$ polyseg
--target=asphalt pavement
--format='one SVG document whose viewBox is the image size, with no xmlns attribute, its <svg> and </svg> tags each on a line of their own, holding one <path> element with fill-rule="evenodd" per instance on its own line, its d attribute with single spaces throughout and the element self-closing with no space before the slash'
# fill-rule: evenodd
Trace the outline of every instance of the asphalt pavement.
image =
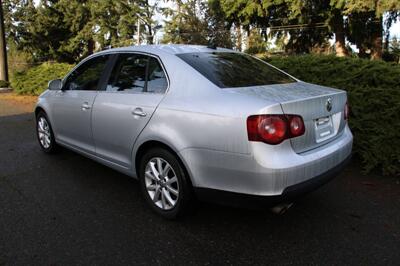
<svg viewBox="0 0 400 266">
<path fill-rule="evenodd" d="M 268 211 L 239 209 L 201 203 L 197 206 L 195 212 L 181 221 L 168 221 L 158 217 L 147 207 L 139 192 L 138 184 L 135 180 L 72 152 L 65 150 L 56 155 L 47 155 L 41 152 L 35 138 L 33 114 L 0 116 L 0 265 L 160 265 L 315 265 L 400 265 L 400 187 L 398 179 L 388 177 L 382 178 L 377 174 L 363 175 L 355 161 L 345 169 L 335 180 L 301 199 L 285 215 L 277 216 Z"/>
</svg>

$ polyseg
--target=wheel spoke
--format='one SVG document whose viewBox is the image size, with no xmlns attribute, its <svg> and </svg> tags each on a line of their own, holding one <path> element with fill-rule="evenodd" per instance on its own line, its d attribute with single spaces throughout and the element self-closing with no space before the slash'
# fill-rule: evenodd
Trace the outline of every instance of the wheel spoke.
<svg viewBox="0 0 400 266">
<path fill-rule="evenodd" d="M 175 189 L 168 185 L 167 184 L 166 188 L 168 191 L 176 196 L 178 196 L 179 193 L 178 190 Z"/>
<path fill-rule="evenodd" d="M 39 139 L 42 145 L 44 146 L 45 144 L 45 135 L 42 133 L 39 134 Z"/>
<path fill-rule="evenodd" d="M 164 189 L 163 192 L 164 196 L 167 200 L 171 206 L 174 206 L 176 202 L 176 201 L 173 200 L 170 195 L 166 189 Z"/>
<path fill-rule="evenodd" d="M 161 191 L 161 195 L 162 207 L 164 209 L 166 209 L 167 204 L 166 203 L 165 196 L 165 192 L 164 191 L 166 190 L 162 189 Z"/>
<path fill-rule="evenodd" d="M 169 171 L 170 171 L 171 167 L 167 162 L 163 170 L 162 171 L 162 176 L 167 176 Z"/>
<path fill-rule="evenodd" d="M 153 174 L 151 171 L 152 170 L 148 171 L 145 173 L 145 175 L 146 177 L 151 179 L 155 181 L 157 181 L 157 179 Z"/>
<path fill-rule="evenodd" d="M 163 174 L 162 167 L 162 162 L 160 158 L 157 158 L 156 160 L 158 175 L 162 175 Z"/>
<path fill-rule="evenodd" d="M 44 130 L 43 123 L 43 119 L 41 118 L 38 122 L 39 127 L 43 132 Z"/>
<path fill-rule="evenodd" d="M 170 184 L 174 183 L 178 181 L 176 176 L 173 176 L 173 177 L 166 181 L 167 186 L 168 185 L 172 185 Z"/>
<path fill-rule="evenodd" d="M 156 185 L 155 184 L 151 184 L 147 186 L 147 190 L 150 191 L 155 191 L 156 189 Z"/>
<path fill-rule="evenodd" d="M 154 162 L 150 162 L 150 166 L 152 173 L 157 180 L 159 179 L 159 173 L 155 167 L 155 163 Z"/>
<path fill-rule="evenodd" d="M 155 192 L 153 197 L 153 201 L 155 204 L 158 200 L 159 201 L 160 192 L 161 192 L 160 188 L 158 187 L 156 187 Z"/>
</svg>

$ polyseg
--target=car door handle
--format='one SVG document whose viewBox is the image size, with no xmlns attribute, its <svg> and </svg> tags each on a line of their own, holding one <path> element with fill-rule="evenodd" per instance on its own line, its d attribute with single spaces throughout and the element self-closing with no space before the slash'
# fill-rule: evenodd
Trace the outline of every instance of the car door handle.
<svg viewBox="0 0 400 266">
<path fill-rule="evenodd" d="M 81 107 L 83 111 L 88 110 L 92 107 L 87 103 L 89 102 L 84 102 Z"/>
<path fill-rule="evenodd" d="M 144 117 L 147 115 L 141 108 L 135 108 L 132 112 L 132 114 L 137 116 Z"/>
</svg>

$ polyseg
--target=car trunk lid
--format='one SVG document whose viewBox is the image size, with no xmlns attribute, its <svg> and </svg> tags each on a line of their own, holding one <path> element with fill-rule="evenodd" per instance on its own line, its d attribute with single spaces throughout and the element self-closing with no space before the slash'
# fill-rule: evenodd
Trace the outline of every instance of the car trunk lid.
<svg viewBox="0 0 400 266">
<path fill-rule="evenodd" d="M 280 104 L 284 113 L 289 114 L 301 115 L 304 121 L 305 127 L 305 134 L 290 140 L 293 148 L 296 153 L 301 153 L 318 147 L 331 141 L 343 131 L 345 125 L 343 112 L 347 97 L 346 92 L 341 90 L 310 84 L 303 82 L 296 82 L 294 83 L 282 84 L 237 88 L 227 89 L 230 91 L 250 95 L 270 101 L 274 101 Z"/>
</svg>

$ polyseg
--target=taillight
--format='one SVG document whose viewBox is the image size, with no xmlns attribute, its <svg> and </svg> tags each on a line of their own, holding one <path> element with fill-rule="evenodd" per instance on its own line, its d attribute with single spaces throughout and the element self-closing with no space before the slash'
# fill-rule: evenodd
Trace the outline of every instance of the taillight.
<svg viewBox="0 0 400 266">
<path fill-rule="evenodd" d="M 268 143 L 275 144 L 282 142 L 286 137 L 287 133 L 287 123 L 283 117 L 275 116 L 267 116 L 269 117 L 265 117 L 259 121 L 258 128 L 258 132 L 262 140 L 266 140 Z"/>
<path fill-rule="evenodd" d="M 249 141 L 261 141 L 266 143 L 275 145 L 280 143 L 286 139 L 295 137 L 303 135 L 305 131 L 304 123 L 302 117 L 297 115 L 254 115 L 248 117 L 247 121 L 247 125 L 248 137 Z"/>
<path fill-rule="evenodd" d="M 347 101 L 344 108 L 344 120 L 348 120 L 349 118 L 349 116 L 350 110 L 349 105 Z"/>
<path fill-rule="evenodd" d="M 301 116 L 287 116 L 289 122 L 290 136 L 293 137 L 299 136 L 304 134 L 305 130 L 305 128 L 303 120 Z"/>
</svg>

